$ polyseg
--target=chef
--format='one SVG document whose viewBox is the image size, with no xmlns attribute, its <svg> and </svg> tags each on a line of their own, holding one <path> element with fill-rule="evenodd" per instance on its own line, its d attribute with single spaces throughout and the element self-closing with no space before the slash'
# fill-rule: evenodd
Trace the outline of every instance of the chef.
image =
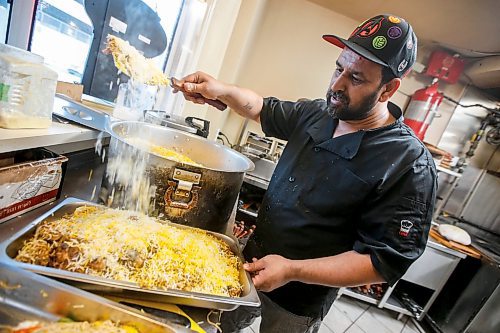
<svg viewBox="0 0 500 333">
<path fill-rule="evenodd" d="M 246 263 L 243 267 L 251 273 L 262 303 L 260 308 L 241 307 L 222 316 L 223 332 L 238 331 L 251 324 L 256 317 L 262 316 L 260 332 L 316 332 L 334 300 L 338 287 L 386 282 L 392 286 L 425 249 L 436 193 L 436 170 L 431 155 L 409 127 L 404 124 L 401 109 L 389 101 L 416 60 L 417 39 L 409 23 L 402 18 L 392 15 L 378 15 L 360 24 L 347 40 L 333 35 L 323 35 L 326 41 L 343 49 L 338 58 L 325 100 L 284 101 L 274 97 L 262 97 L 250 90 L 221 82 L 202 72 L 189 75 L 182 79 L 183 93 L 186 99 L 199 104 L 205 103 L 207 99 L 220 99 L 240 115 L 259 122 L 266 135 L 288 141 L 273 175 L 259 212 L 254 236 L 245 249 Z"/>
</svg>

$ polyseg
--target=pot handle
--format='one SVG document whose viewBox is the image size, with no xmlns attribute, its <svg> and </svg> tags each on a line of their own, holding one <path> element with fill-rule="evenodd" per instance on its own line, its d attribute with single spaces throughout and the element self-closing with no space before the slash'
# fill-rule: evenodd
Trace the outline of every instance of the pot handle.
<svg viewBox="0 0 500 333">
<path fill-rule="evenodd" d="M 200 186 L 192 186 L 191 190 L 186 190 L 179 187 L 177 182 L 169 180 L 168 183 L 169 186 L 166 191 L 164 197 L 165 203 L 168 207 L 184 209 L 189 209 L 196 206 L 198 202 Z"/>
<path fill-rule="evenodd" d="M 207 138 L 209 133 L 209 129 L 210 121 L 201 118 L 195 117 L 190 116 L 185 118 L 185 122 L 191 127 L 196 129 L 197 130 L 197 134 L 203 137 Z M 195 123 L 195 120 L 199 121 L 203 124 L 202 128 L 199 124 Z"/>
</svg>

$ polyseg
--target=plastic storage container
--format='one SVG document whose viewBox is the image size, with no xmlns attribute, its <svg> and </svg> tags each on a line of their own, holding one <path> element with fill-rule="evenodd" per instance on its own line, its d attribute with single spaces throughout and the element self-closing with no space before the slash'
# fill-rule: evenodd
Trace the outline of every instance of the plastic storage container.
<svg viewBox="0 0 500 333">
<path fill-rule="evenodd" d="M 0 44 L 0 127 L 9 128 L 48 128 L 51 124 L 52 112 L 57 81 L 57 73 L 53 70 L 43 64 L 43 57 L 31 53 L 5 44 Z"/>
</svg>

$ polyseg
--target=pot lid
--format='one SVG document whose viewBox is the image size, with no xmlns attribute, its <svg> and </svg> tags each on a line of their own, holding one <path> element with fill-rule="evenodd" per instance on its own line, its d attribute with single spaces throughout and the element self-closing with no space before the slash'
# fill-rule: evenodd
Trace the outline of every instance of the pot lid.
<svg viewBox="0 0 500 333">
<path fill-rule="evenodd" d="M 197 132 L 197 128 L 193 127 L 186 123 L 185 118 L 179 116 L 168 114 L 164 111 L 154 110 L 146 110 L 145 113 L 145 121 L 151 123 L 162 126 L 164 126 L 183 131 L 194 134 L 198 133 Z"/>
</svg>

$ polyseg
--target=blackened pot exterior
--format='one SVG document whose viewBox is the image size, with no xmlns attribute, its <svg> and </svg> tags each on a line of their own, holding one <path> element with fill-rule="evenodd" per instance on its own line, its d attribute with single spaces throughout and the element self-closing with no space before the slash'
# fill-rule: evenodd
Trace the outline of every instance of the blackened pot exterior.
<svg viewBox="0 0 500 333">
<path fill-rule="evenodd" d="M 177 223 L 222 233 L 226 231 L 227 224 L 236 202 L 243 180 L 245 172 L 254 169 L 254 164 L 243 155 L 222 145 L 194 135 L 172 129 L 139 122 L 125 121 L 111 124 L 108 132 L 112 134 L 108 154 L 108 164 L 101 188 L 100 198 L 102 202 L 112 207 L 139 210 L 151 215 Z M 147 151 L 142 147 L 145 142 L 180 152 L 202 166 L 178 162 Z"/>
</svg>

